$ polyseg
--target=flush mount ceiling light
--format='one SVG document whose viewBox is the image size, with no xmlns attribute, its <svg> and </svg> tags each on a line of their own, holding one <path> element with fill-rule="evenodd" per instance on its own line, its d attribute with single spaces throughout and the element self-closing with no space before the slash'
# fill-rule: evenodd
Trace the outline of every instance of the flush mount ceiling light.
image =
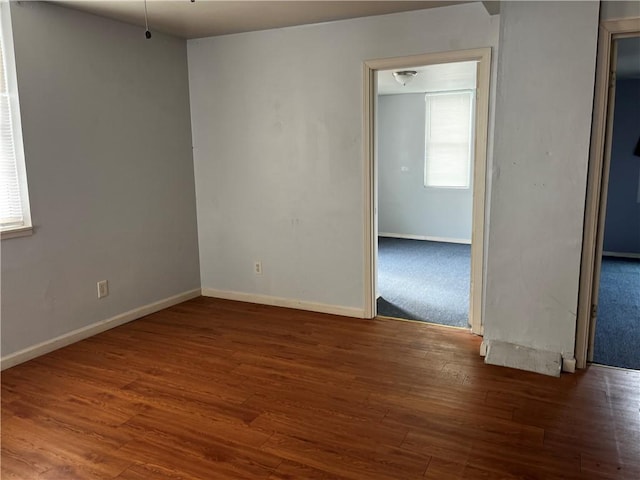
<svg viewBox="0 0 640 480">
<path fill-rule="evenodd" d="M 411 82 L 418 72 L 413 70 L 408 70 L 404 71 L 397 71 L 392 73 L 395 79 L 400 85 L 405 86 L 410 82 Z"/>
</svg>

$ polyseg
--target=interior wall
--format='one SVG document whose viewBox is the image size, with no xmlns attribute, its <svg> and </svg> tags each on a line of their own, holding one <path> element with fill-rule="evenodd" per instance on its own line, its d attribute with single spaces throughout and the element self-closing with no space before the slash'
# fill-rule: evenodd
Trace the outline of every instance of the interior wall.
<svg viewBox="0 0 640 480">
<path fill-rule="evenodd" d="M 621 79 L 616 81 L 616 87 L 610 171 L 604 237 L 604 252 L 640 254 L 640 157 L 633 154 L 640 140 L 640 79 Z"/>
<path fill-rule="evenodd" d="M 220 292 L 239 292 L 351 308 L 363 315 L 364 303 L 364 247 L 363 64 L 364 60 L 497 45 L 499 18 L 490 16 L 479 2 L 427 10 L 188 41 L 188 48 L 202 287 Z M 252 273 L 255 260 L 262 260 L 263 275 Z"/>
<path fill-rule="evenodd" d="M 445 239 L 471 243 L 473 189 L 424 188 L 425 125 L 425 93 L 414 94 L 382 95 L 378 96 L 378 150 L 379 184 L 378 188 L 379 232 L 383 233 L 423 237 L 430 239 Z"/>
<path fill-rule="evenodd" d="M 501 22 L 491 201 L 491 220 L 488 246 L 484 341 L 498 340 L 563 354 L 569 358 L 573 357 L 591 119 L 592 110 L 599 7 L 598 2 L 502 2 L 501 7 Z"/>
<path fill-rule="evenodd" d="M 623 1 L 601 1 L 601 13 L 600 15 L 602 20 L 609 20 L 634 17 L 640 17 L 640 2 L 625 0 Z"/>
<path fill-rule="evenodd" d="M 189 106 L 186 42 L 154 32 L 152 40 L 145 40 L 143 29 L 41 2 L 12 2 L 11 7 L 26 163 L 34 232 L 33 236 L 2 240 L 2 356 L 165 298 L 200 287 Z M 110 295 L 98 301 L 95 282 L 108 279 Z"/>
</svg>

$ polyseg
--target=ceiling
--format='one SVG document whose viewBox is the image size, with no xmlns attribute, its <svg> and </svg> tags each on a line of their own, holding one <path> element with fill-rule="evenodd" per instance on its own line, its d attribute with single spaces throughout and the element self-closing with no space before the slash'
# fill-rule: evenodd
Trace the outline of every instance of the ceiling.
<svg viewBox="0 0 640 480">
<path fill-rule="evenodd" d="M 237 0 L 233 1 L 205 0 L 147 0 L 148 19 L 150 30 L 166 33 L 189 39 L 277 28 L 368 16 L 439 7 L 469 2 L 461 1 L 318 1 L 313 0 L 275 1 L 262 0 L 254 1 Z M 57 4 L 144 27 L 144 0 L 50 0 Z"/>
<path fill-rule="evenodd" d="M 476 80 L 477 62 L 473 61 L 462 62 L 432 65 L 417 67 L 378 71 L 378 95 L 434 92 L 451 90 L 476 89 Z M 399 70 L 413 70 L 419 73 L 405 87 L 398 83 L 393 76 L 393 72 Z"/>
</svg>

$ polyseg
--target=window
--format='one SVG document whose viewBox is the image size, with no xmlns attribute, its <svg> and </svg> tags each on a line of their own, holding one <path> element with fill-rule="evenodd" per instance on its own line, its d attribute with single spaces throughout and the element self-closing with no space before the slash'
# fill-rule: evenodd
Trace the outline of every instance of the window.
<svg viewBox="0 0 640 480">
<path fill-rule="evenodd" d="M 0 5 L 0 230 L 3 238 L 31 233 L 31 224 L 21 132 L 14 58 L 8 2 L 3 1 Z"/>
<path fill-rule="evenodd" d="M 470 90 L 437 93 L 427 93 L 425 97 L 426 105 L 424 185 L 428 187 L 453 188 L 469 188 L 471 180 L 471 165 L 473 141 L 473 119 L 474 91 Z"/>
</svg>

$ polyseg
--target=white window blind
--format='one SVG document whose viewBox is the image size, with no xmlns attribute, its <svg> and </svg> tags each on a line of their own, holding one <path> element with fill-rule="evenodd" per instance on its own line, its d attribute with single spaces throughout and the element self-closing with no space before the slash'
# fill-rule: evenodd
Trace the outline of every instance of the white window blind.
<svg viewBox="0 0 640 480">
<path fill-rule="evenodd" d="M 473 105 L 474 91 L 461 91 L 426 94 L 425 169 L 424 185 L 428 187 L 457 188 L 469 188 L 471 177 L 471 163 L 473 139 Z"/>
<path fill-rule="evenodd" d="M 25 199 L 26 191 L 26 185 L 21 184 L 21 167 L 19 163 L 22 159 L 18 157 L 18 150 L 21 154 L 21 145 L 16 145 L 21 138 L 16 138 L 16 117 L 15 113 L 17 97 L 10 87 L 16 82 L 11 82 L 15 77 L 12 72 L 13 62 L 8 62 L 12 55 L 12 43 L 9 37 L 10 33 L 10 26 L 7 9 L 8 5 L 3 2 L 0 12 L 0 166 L 0 232 L 30 225 L 29 215 L 24 213 L 29 201 Z"/>
</svg>

